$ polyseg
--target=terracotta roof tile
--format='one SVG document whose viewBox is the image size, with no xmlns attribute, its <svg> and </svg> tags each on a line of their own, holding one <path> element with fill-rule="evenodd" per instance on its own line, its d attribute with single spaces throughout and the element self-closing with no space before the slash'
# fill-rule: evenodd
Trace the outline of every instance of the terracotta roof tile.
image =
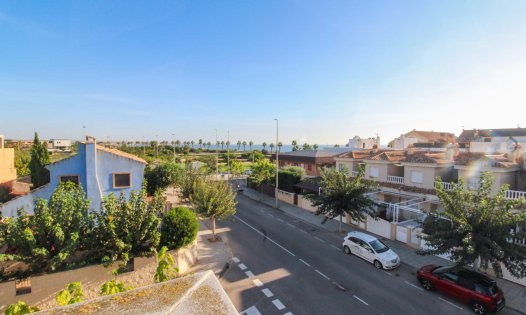
<svg viewBox="0 0 526 315">
<path fill-rule="evenodd" d="M 145 164 L 147 164 L 147 162 L 145 160 L 138 157 L 132 154 L 127 153 L 116 149 L 113 149 L 98 145 L 96 145 L 97 150 L 103 151 L 108 153 L 112 154 L 126 158 Z"/>
<path fill-rule="evenodd" d="M 402 162 L 413 163 L 434 164 L 438 164 L 451 162 L 446 159 L 445 153 L 432 153 L 422 152 L 418 152 L 416 153 L 410 154 L 404 159 L 400 161 Z"/>
<path fill-rule="evenodd" d="M 477 164 L 481 166 L 491 167 L 506 168 L 510 168 L 514 167 L 519 166 L 517 163 L 511 162 L 508 159 L 507 155 L 505 154 L 487 155 L 483 153 L 462 152 L 457 156 L 455 158 L 455 164 L 460 165 L 467 166 Z"/>
</svg>

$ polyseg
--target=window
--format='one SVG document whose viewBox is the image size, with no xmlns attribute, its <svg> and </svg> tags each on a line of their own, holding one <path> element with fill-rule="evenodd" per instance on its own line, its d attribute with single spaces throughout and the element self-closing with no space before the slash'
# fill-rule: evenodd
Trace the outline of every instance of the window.
<svg viewBox="0 0 526 315">
<path fill-rule="evenodd" d="M 59 179 L 60 182 L 72 182 L 78 185 L 80 181 L 79 179 L 79 175 L 63 175 L 65 176 L 60 176 Z"/>
<path fill-rule="evenodd" d="M 341 171 L 343 170 L 344 166 L 343 164 L 339 163 L 338 164 L 338 170 Z"/>
<path fill-rule="evenodd" d="M 419 183 L 419 184 L 423 183 L 423 176 L 422 172 L 415 171 L 411 171 L 411 182 L 414 183 Z"/>
<path fill-rule="evenodd" d="M 370 170 L 370 177 L 378 177 L 379 175 L 378 176 L 379 172 L 379 169 L 376 167 L 371 167 Z"/>
<path fill-rule="evenodd" d="M 113 187 L 116 188 L 124 188 L 131 187 L 131 174 L 129 173 L 114 173 L 113 176 Z"/>
<path fill-rule="evenodd" d="M 446 272 L 442 274 L 443 278 L 451 281 L 456 283 L 458 280 L 458 276 L 454 274 L 451 272 Z"/>
</svg>

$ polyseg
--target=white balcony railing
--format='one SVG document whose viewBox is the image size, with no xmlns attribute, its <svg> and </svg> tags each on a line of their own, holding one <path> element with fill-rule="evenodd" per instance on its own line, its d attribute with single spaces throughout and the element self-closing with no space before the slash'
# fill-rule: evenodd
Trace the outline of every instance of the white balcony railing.
<svg viewBox="0 0 526 315">
<path fill-rule="evenodd" d="M 359 173 L 358 171 L 351 171 L 351 177 L 357 177 Z"/>
<path fill-rule="evenodd" d="M 387 182 L 399 184 L 404 184 L 404 177 L 396 176 L 387 176 Z"/>
<path fill-rule="evenodd" d="M 505 193 L 505 198 L 508 199 L 515 199 L 526 198 L 526 192 L 522 191 L 508 190 Z"/>
<path fill-rule="evenodd" d="M 453 187 L 452 183 L 448 182 L 441 182 L 442 188 L 447 191 L 451 191 L 453 188 Z M 436 188 L 437 188 L 437 184 L 435 181 L 434 186 Z"/>
</svg>

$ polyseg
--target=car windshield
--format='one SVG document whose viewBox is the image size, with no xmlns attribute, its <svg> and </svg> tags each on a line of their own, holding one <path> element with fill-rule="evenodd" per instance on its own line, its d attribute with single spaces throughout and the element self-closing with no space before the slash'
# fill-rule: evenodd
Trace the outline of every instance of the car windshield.
<svg viewBox="0 0 526 315">
<path fill-rule="evenodd" d="M 379 240 L 375 240 L 371 242 L 369 242 L 369 243 L 376 253 L 381 253 L 385 252 L 389 250 L 389 247 Z"/>
</svg>

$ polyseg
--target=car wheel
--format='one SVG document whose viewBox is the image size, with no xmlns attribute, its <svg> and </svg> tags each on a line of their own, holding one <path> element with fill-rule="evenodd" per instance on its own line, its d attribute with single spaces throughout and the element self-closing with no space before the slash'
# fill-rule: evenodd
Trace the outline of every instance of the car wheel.
<svg viewBox="0 0 526 315">
<path fill-rule="evenodd" d="M 486 314 L 486 307 L 480 302 L 474 302 L 470 305 L 472 306 L 472 310 L 477 314 L 481 315 Z"/>
<path fill-rule="evenodd" d="M 420 281 L 422 286 L 425 290 L 430 291 L 434 289 L 434 286 L 432 282 L 426 279 L 423 279 Z"/>
<path fill-rule="evenodd" d="M 377 260 L 374 261 L 374 266 L 378 269 L 383 269 L 383 267 L 381 263 Z"/>
<path fill-rule="evenodd" d="M 345 247 L 343 248 L 345 253 L 348 254 L 352 254 L 352 253 L 351 249 L 347 246 L 343 246 Z"/>
</svg>

